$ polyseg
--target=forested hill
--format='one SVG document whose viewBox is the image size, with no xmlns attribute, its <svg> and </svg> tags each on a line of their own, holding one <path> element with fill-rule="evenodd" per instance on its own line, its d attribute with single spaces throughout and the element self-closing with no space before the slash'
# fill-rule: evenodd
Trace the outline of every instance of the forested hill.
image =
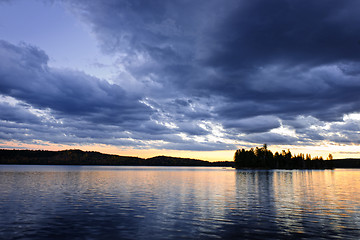
<svg viewBox="0 0 360 240">
<path fill-rule="evenodd" d="M 135 157 L 114 155 L 99 153 L 99 152 L 75 150 L 53 151 L 31 150 L 10 150 L 0 149 L 0 164 L 34 164 L 43 165 L 116 165 L 139 166 L 229 166 L 233 166 L 234 162 L 211 162 L 200 160 L 184 158 L 180 158 L 163 156 L 159 156 L 147 159 Z"/>
</svg>

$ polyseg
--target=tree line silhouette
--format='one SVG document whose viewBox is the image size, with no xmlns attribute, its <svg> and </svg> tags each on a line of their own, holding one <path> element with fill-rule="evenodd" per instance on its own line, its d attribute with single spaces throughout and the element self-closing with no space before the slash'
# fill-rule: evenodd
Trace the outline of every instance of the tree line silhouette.
<svg viewBox="0 0 360 240">
<path fill-rule="evenodd" d="M 280 153 L 277 152 L 274 154 L 268 149 L 266 143 L 261 147 L 251 148 L 250 150 L 240 149 L 236 150 L 234 157 L 235 164 L 235 168 L 240 169 L 333 169 L 333 159 L 330 153 L 327 161 L 320 157 L 311 158 L 310 154 L 305 155 L 301 153 L 297 155 L 292 155 L 290 150 L 286 151 L 284 150 Z"/>
<path fill-rule="evenodd" d="M 360 168 L 360 159 L 339 159 L 333 160 L 331 154 L 329 154 L 328 160 L 324 160 L 320 157 L 311 158 L 309 154 L 300 154 L 293 156 L 289 150 L 274 154 L 268 149 L 265 143 L 263 147 L 248 150 L 240 149 L 235 152 L 234 161 L 222 161 L 212 162 L 195 159 L 179 158 L 173 157 L 161 156 L 145 159 L 137 157 L 113 155 L 90 151 L 73 150 L 55 151 L 31 150 L 12 150 L 0 149 L 0 164 L 24 164 L 47 165 L 112 165 L 119 166 L 123 165 L 132 166 L 201 166 L 224 167 L 235 167 L 239 169 L 321 169 L 344 168 Z"/>
<path fill-rule="evenodd" d="M 222 161 L 212 162 L 196 159 L 182 158 L 163 156 L 159 156 L 145 159 L 137 157 L 113 155 L 109 154 L 104 154 L 99 152 L 75 150 L 53 151 L 31 150 L 12 150 L 0 149 L 0 164 L 22 164 L 45 165 L 103 165 L 126 166 L 196 166 L 233 167 L 235 162 L 229 161 Z"/>
</svg>

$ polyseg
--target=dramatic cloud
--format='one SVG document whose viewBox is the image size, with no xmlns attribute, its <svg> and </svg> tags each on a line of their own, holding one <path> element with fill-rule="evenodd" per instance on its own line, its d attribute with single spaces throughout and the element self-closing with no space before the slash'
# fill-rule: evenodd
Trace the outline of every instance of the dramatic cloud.
<svg viewBox="0 0 360 240">
<path fill-rule="evenodd" d="M 359 144 L 359 120 L 343 118 L 360 111 L 360 21 L 358 17 L 360 3 L 356 1 L 321 0 L 317 1 L 298 0 L 206 1 L 146 1 L 142 0 L 76 1 L 64 0 L 60 3 L 82 23 L 89 27 L 96 38 L 103 53 L 116 59 L 112 67 L 118 69 L 115 77 L 111 79 L 99 79 L 84 72 L 48 66 L 49 58 L 45 52 L 29 43 L 17 45 L 6 41 L 0 41 L 0 94 L 13 99 L 17 104 L 10 105 L 9 101 L 2 101 L 1 132 L 4 139 L 24 141 L 25 137 L 52 142 L 80 144 L 85 143 L 102 143 L 120 146 L 149 147 L 185 150 L 215 150 L 234 149 L 238 143 L 253 143 L 314 145 L 323 142 Z M 97 61 L 96 66 L 108 65 Z"/>
<path fill-rule="evenodd" d="M 135 97 L 128 95 L 119 85 L 112 85 L 107 82 L 89 76 L 83 73 L 69 70 L 53 69 L 47 66 L 48 57 L 44 52 L 34 47 L 26 45 L 16 46 L 1 40 L 0 45 L 0 74 L 1 78 L 0 87 L 0 93 L 22 102 L 16 106 L 11 106 L 5 102 L 0 106 L 2 110 L 1 119 L 6 122 L 27 123 L 34 123 L 34 126 L 26 127 L 33 131 L 32 137 L 36 137 L 36 131 L 46 126 L 45 134 L 52 134 L 56 128 L 58 133 L 51 137 L 40 135 L 37 138 L 54 142 L 58 134 L 67 135 L 68 129 L 74 128 L 68 135 L 82 135 L 76 133 L 85 131 L 84 138 L 100 138 L 108 135 L 116 125 L 117 130 L 110 135 L 114 138 L 119 131 L 137 130 L 142 127 L 148 131 L 152 130 L 156 124 L 151 124 L 150 117 L 152 110 Z M 29 111 L 30 107 L 44 113 L 37 116 Z M 96 125 L 97 136 L 92 136 L 92 125 Z M 104 132 L 102 125 L 106 124 L 107 128 Z M 3 100 L 12 101 L 5 98 Z"/>
</svg>

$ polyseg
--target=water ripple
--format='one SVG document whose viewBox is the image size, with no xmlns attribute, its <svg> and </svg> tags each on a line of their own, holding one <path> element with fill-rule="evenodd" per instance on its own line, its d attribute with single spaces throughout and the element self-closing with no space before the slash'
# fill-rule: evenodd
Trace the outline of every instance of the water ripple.
<svg viewBox="0 0 360 240">
<path fill-rule="evenodd" d="M 299 239 L 303 238 L 324 239 L 357 239 L 360 233 L 360 170 L 310 171 L 240 171 L 219 168 L 115 167 L 38 166 L 0 166 L 0 239 L 192 239 Z"/>
</svg>

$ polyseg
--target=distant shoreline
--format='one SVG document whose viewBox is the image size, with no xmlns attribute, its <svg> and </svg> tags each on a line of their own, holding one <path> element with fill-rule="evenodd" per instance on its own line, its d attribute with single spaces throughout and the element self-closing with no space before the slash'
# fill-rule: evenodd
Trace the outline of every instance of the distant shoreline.
<svg viewBox="0 0 360 240">
<path fill-rule="evenodd" d="M 211 162 L 203 160 L 164 156 L 158 156 L 146 159 L 137 157 L 106 154 L 92 151 L 72 150 L 55 151 L 35 150 L 16 150 L 0 149 L 0 164 L 36 165 L 64 165 L 109 166 L 197 166 L 202 167 L 206 166 L 213 167 L 234 167 L 234 161 L 221 161 Z"/>
<path fill-rule="evenodd" d="M 0 165 L 62 165 L 67 166 L 71 165 L 78 166 L 165 166 L 202 167 L 235 167 L 235 161 L 218 161 L 212 162 L 196 159 L 162 156 L 158 156 L 150 158 L 143 158 L 128 156 L 124 156 L 108 154 L 93 151 L 71 150 L 56 151 L 38 150 L 18 150 L 0 149 Z M 325 161 L 331 161 L 334 168 L 360 168 L 360 159 L 335 159 Z M 256 170 L 265 169 L 267 168 L 241 168 L 247 170 L 253 169 Z"/>
</svg>

